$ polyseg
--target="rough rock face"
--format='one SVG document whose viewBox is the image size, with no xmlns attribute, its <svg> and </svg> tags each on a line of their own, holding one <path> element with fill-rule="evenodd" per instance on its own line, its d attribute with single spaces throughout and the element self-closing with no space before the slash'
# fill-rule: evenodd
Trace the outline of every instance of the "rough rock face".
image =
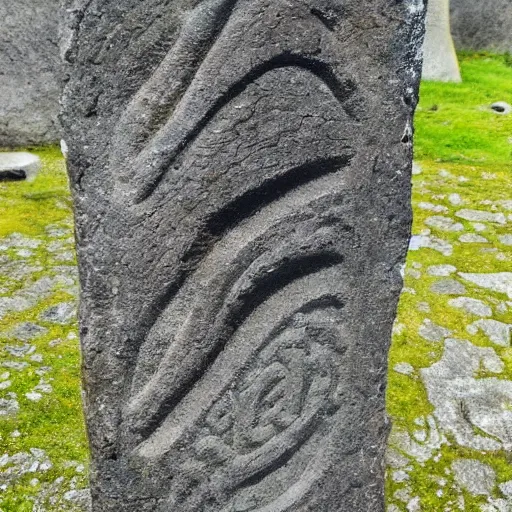
<svg viewBox="0 0 512 512">
<path fill-rule="evenodd" d="M 410 229 L 411 120 L 417 97 L 424 9 L 421 2 L 358 1 L 212 0 L 162 1 L 108 0 L 88 3 L 69 17 L 62 44 L 70 78 L 63 96 L 63 120 L 75 206 L 82 292 L 80 317 L 87 419 L 93 460 L 91 480 L 94 511 L 272 511 L 384 511 L 382 456 L 388 431 L 384 402 L 388 349 Z"/>
<path fill-rule="evenodd" d="M 59 98 L 60 92 L 58 36 L 59 0 L 17 0 L 16 2 L 4 1 L 0 3 L 1 28 L 0 33 L 0 147 L 19 146 L 56 142 L 60 138 L 57 118 L 59 109 Z"/>
<path fill-rule="evenodd" d="M 502 52 L 512 52 L 512 3 L 508 0 L 450 0 L 452 34 L 457 48 L 472 50 L 492 50 Z"/>
</svg>

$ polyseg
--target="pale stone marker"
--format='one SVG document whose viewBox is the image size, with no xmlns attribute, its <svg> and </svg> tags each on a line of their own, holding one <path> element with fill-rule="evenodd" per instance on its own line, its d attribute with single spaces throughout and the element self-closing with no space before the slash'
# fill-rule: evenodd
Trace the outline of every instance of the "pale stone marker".
<svg viewBox="0 0 512 512">
<path fill-rule="evenodd" d="M 424 45 L 424 60 L 422 74 L 423 79 L 428 80 L 446 82 L 461 82 L 461 77 L 457 58 L 450 28 L 450 0 L 429 0 L 426 19 L 426 29 Z"/>
<path fill-rule="evenodd" d="M 421 63 L 418 57 L 423 35 L 423 2 L 355 1 L 216 0 L 162 1 L 105 0 L 69 10 L 62 51 L 68 62 L 69 79 L 63 97 L 63 120 L 76 213 L 78 249 L 82 290 L 80 316 L 87 421 L 92 455 L 91 487 L 95 512 L 330 511 L 384 511 L 383 456 L 389 426 L 384 404 L 388 350 L 410 230 L 411 129 Z"/>
</svg>

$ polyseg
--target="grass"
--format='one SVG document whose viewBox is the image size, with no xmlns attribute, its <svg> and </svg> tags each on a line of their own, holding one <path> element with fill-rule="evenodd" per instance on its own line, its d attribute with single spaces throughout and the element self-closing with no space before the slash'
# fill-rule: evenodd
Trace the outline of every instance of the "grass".
<svg viewBox="0 0 512 512">
<path fill-rule="evenodd" d="M 0 374 L 8 373 L 12 385 L 0 393 L 3 399 L 7 393 L 15 393 L 21 411 L 14 417 L 0 418 L 0 441 L 3 453 L 11 455 L 37 448 L 45 450 L 54 467 L 44 472 L 29 472 L 17 479 L 0 494 L 0 511 L 13 512 L 38 510 L 41 505 L 60 511 L 75 510 L 74 505 L 61 498 L 66 491 L 87 486 L 86 471 L 79 473 L 69 463 L 73 461 L 86 464 L 88 453 L 81 403 L 80 380 L 80 362 L 76 322 L 63 326 L 41 321 L 40 314 L 52 305 L 77 300 L 70 293 L 69 286 L 57 284 L 50 294 L 25 311 L 0 316 L 0 363 L 11 361 L 29 363 L 29 367 L 21 372 L 0 366 Z M 71 203 L 63 159 L 58 148 L 43 148 L 32 151 L 41 156 L 43 167 L 34 182 L 0 183 L 0 241 L 15 232 L 41 244 L 27 257 L 20 257 L 15 247 L 0 253 L 0 271 L 3 263 L 34 269 L 29 276 L 17 276 L 10 272 L 0 272 L 0 297 L 11 297 L 19 290 L 45 276 L 53 277 L 61 275 L 63 266 L 76 267 L 75 261 L 59 261 L 57 254 L 47 250 L 51 240 L 46 228 L 50 226 L 63 230 L 69 250 L 73 248 Z M 24 343 L 9 338 L 6 333 L 21 322 L 34 322 L 49 330 L 41 337 L 28 342 L 36 347 L 35 353 L 43 357 L 41 363 L 31 361 L 29 356 L 22 358 L 14 357 L 5 350 L 9 346 L 19 346 Z M 54 391 L 44 395 L 39 402 L 30 401 L 25 395 L 33 390 L 42 378 L 51 385 Z M 0 484 L 4 484 L 10 464 L 0 469 Z M 61 482 L 55 492 L 43 497 L 44 491 L 56 482 Z M 53 340 L 62 340 L 56 345 L 49 345 Z M 46 368 L 50 369 L 42 376 Z"/>
<path fill-rule="evenodd" d="M 491 211 L 492 204 L 511 199 L 512 171 L 512 117 L 494 113 L 489 106 L 496 101 L 512 102 L 512 70 L 506 56 L 483 54 L 463 54 L 459 55 L 463 80 L 461 84 L 425 82 L 421 85 L 420 102 L 415 121 L 415 158 L 423 172 L 413 178 L 413 233 L 418 234 L 427 228 L 426 219 L 433 215 L 444 215 L 419 208 L 417 203 L 428 202 L 448 208 L 449 213 L 443 214 L 463 223 L 465 233 L 476 232 L 472 223 L 455 217 L 456 211 L 462 208 Z M 501 244 L 498 237 L 510 233 L 510 225 L 486 224 L 486 230 L 480 234 L 489 240 L 488 244 L 464 244 L 457 241 L 461 233 L 447 233 L 431 228 L 433 235 L 453 244 L 453 254 L 447 257 L 431 249 L 412 250 L 408 256 L 404 290 L 399 305 L 397 323 L 400 327 L 394 336 L 391 350 L 387 405 L 395 430 L 413 435 L 419 420 L 434 413 L 418 371 L 432 365 L 443 356 L 443 343 L 430 343 L 419 336 L 418 330 L 425 317 L 451 330 L 454 338 L 467 339 L 477 346 L 492 347 L 505 364 L 505 370 L 497 378 L 512 380 L 512 349 L 494 346 L 483 334 L 471 335 L 466 331 L 466 326 L 479 318 L 448 306 L 450 296 L 434 294 L 429 288 L 438 278 L 429 276 L 425 270 L 431 265 L 451 264 L 461 272 L 505 272 L 511 270 L 512 247 Z M 422 463 L 413 461 L 406 487 L 410 489 L 412 497 L 419 496 L 423 511 L 463 510 L 480 512 L 487 499 L 483 496 L 472 496 L 454 486 L 450 465 L 457 458 L 477 459 L 491 466 L 496 471 L 498 483 L 512 479 L 512 468 L 509 454 L 503 451 L 484 453 L 461 447 L 448 435 L 447 443 L 442 446 L 436 457 Z M 494 308 L 493 319 L 512 324 L 512 308 L 503 306 L 507 299 L 506 295 L 490 292 L 464 282 L 468 296 L 483 300 Z M 396 497 L 395 493 L 404 487 L 404 483 L 394 481 L 389 470 L 387 489 L 387 500 L 405 512 L 407 504 Z M 416 369 L 410 377 L 391 370 L 398 362 L 407 362 Z M 454 206 L 449 200 L 449 194 L 458 193 L 464 200 L 464 206 Z M 426 302 L 431 312 L 420 311 Z M 462 495 L 464 508 L 457 508 Z M 494 498 L 502 498 L 495 489 Z M 422 272 L 419 280 L 415 272 Z"/>
</svg>

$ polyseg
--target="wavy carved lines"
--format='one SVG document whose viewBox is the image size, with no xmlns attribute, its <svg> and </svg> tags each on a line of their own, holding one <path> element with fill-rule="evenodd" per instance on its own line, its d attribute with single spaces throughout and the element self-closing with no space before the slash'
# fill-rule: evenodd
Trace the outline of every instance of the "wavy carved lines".
<svg viewBox="0 0 512 512">
<path fill-rule="evenodd" d="M 142 389 L 133 388 L 134 395 L 128 408 L 131 417 L 141 416 L 136 422 L 140 434 L 146 437 L 157 427 L 182 398 L 188 387 L 215 359 L 226 343 L 226 338 L 215 339 L 215 329 L 222 333 L 222 328 L 202 324 L 202 319 L 218 315 L 233 294 L 240 303 L 246 294 L 252 301 L 246 300 L 249 308 L 254 307 L 266 295 L 272 293 L 271 287 L 264 289 L 265 277 L 270 276 L 274 282 L 284 283 L 288 279 L 299 277 L 301 272 L 312 272 L 317 268 L 341 262 L 340 256 L 314 243 L 308 248 L 306 242 L 313 234 L 304 234 L 304 257 L 279 268 L 280 262 L 286 255 L 270 259 L 263 277 L 258 279 L 258 297 L 250 290 L 237 290 L 235 283 L 268 248 L 262 241 L 272 230 L 293 219 L 301 209 L 325 196 L 333 195 L 341 185 L 338 175 L 352 158 L 348 155 L 315 162 L 294 168 L 282 175 L 266 181 L 259 187 L 250 190 L 215 213 L 209 218 L 201 235 L 191 246 L 185 257 L 201 261 L 195 272 L 191 274 L 178 293 L 160 306 L 152 309 L 158 314 L 147 322 L 156 326 L 156 339 L 152 332 L 141 351 L 133 382 L 145 382 Z M 163 342 L 168 348 L 157 356 L 154 343 L 162 343 L 159 331 L 171 337 L 167 343 Z M 229 327 L 232 332 L 249 312 L 236 305 L 236 321 Z M 293 244 L 287 239 L 283 241 L 276 237 L 276 246 Z M 144 361 L 160 361 L 157 368 L 149 366 Z M 156 403 L 160 404 L 158 411 L 150 407 Z M 257 271 L 263 273 L 261 259 Z M 189 372 L 190 367 L 196 368 L 193 375 Z M 279 270 L 271 272 L 275 266 Z M 145 381 L 145 375 L 151 378 Z"/>
<path fill-rule="evenodd" d="M 206 127 L 218 112 L 246 90 L 248 86 L 269 72 L 283 68 L 298 68 L 309 72 L 321 80 L 331 92 L 338 102 L 344 103 L 355 90 L 355 86 L 349 81 L 341 82 L 337 77 L 328 64 L 318 59 L 298 54 L 286 52 L 278 55 L 252 68 L 242 77 L 228 87 L 226 91 L 214 98 L 210 107 L 192 125 L 189 119 L 190 113 L 187 109 L 187 102 L 192 102 L 196 100 L 194 96 L 193 81 L 187 94 L 182 101 L 186 104 L 178 106 L 175 117 L 171 118 L 155 137 L 152 145 L 143 151 L 135 164 L 136 167 L 144 169 L 147 176 L 135 199 L 135 203 L 140 203 L 152 195 L 175 160 L 197 137 Z"/>
<path fill-rule="evenodd" d="M 138 92 L 121 117 L 117 127 L 113 145 L 114 149 L 122 147 L 122 153 L 113 155 L 111 162 L 113 168 L 123 170 L 123 162 L 127 159 L 127 155 L 134 157 L 162 125 L 171 117 L 176 106 L 190 85 L 200 65 L 229 18 L 237 0 L 203 0 L 188 13 L 175 43 L 151 77 Z"/>
</svg>

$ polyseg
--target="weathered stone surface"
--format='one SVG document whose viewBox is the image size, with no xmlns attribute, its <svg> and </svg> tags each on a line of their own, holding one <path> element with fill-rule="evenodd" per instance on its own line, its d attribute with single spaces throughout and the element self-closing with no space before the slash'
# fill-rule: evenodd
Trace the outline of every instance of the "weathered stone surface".
<svg viewBox="0 0 512 512">
<path fill-rule="evenodd" d="M 0 152 L 0 181 L 9 180 L 21 180 L 25 179 L 32 180 L 40 169 L 41 165 L 39 157 L 25 152 Z"/>
<path fill-rule="evenodd" d="M 452 34 L 457 48 L 471 50 L 492 50 L 501 52 L 512 51 L 512 3 L 508 0 L 450 0 L 451 22 Z"/>
<path fill-rule="evenodd" d="M 91 477 L 93 509 L 100 512 L 285 511 L 383 511 L 383 456 L 387 431 L 384 398 L 387 354 L 410 227 L 411 117 L 416 101 L 423 12 L 421 3 L 381 0 L 313 1 L 257 0 L 153 1 L 106 0 L 72 12 L 63 47 L 70 77 L 63 97 L 65 138 L 69 149 L 68 164 L 77 215 L 78 250 L 82 291 L 80 315 L 86 390 L 86 410 L 93 462 Z"/>
<path fill-rule="evenodd" d="M 2 27 L 0 34 L 0 147 L 9 147 L 56 142 L 60 138 L 57 118 L 59 109 L 60 79 L 60 63 L 58 47 L 58 20 L 59 0 L 18 0 L 14 3 L 8 1 L 0 2 L 0 16 Z"/>
</svg>

